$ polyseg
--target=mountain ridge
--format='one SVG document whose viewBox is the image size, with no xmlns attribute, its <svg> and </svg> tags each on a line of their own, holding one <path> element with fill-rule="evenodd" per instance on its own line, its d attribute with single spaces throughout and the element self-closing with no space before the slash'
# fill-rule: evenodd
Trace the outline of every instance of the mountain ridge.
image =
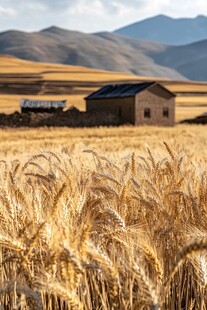
<svg viewBox="0 0 207 310">
<path fill-rule="evenodd" d="M 76 65 L 112 71 L 132 73 L 138 75 L 164 77 L 175 79 L 184 79 L 184 77 L 173 69 L 168 68 L 154 62 L 154 60 L 144 52 L 140 42 L 111 33 L 99 34 L 87 34 L 79 32 L 63 30 L 60 28 L 51 27 L 40 32 L 28 33 L 13 31 L 0 33 L 0 54 L 10 54 L 23 59 L 42 62 L 57 63 Z M 163 51 L 163 46 L 156 43 L 152 44 L 144 50 L 157 49 Z"/>
<path fill-rule="evenodd" d="M 64 64 L 73 65 L 119 72 L 124 72 L 142 76 L 151 77 L 169 78 L 174 80 L 189 79 L 203 81 L 207 81 L 207 58 L 206 54 L 207 46 L 207 40 L 196 42 L 188 45 L 176 46 L 171 46 L 157 42 L 144 41 L 138 40 L 115 33 L 105 32 L 90 34 L 83 33 L 78 31 L 71 31 L 54 26 L 35 32 L 27 32 L 12 30 L 0 33 L 0 54 L 12 55 L 19 58 L 39 62 Z"/>
<path fill-rule="evenodd" d="M 198 41 L 202 40 L 207 39 L 207 16 L 203 15 L 198 15 L 194 18 L 173 18 L 166 15 L 160 14 L 125 26 L 115 30 L 114 32 L 122 35 L 130 37 L 136 39 L 153 41 L 154 42 L 158 42 L 169 45 L 180 45 L 189 44 Z"/>
</svg>

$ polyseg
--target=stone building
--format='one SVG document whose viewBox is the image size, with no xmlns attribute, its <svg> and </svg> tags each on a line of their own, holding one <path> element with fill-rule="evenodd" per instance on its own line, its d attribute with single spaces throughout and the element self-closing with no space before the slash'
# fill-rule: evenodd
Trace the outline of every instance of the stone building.
<svg viewBox="0 0 207 310">
<path fill-rule="evenodd" d="M 111 85 L 107 85 L 85 98 L 86 102 L 86 107 L 87 113 L 94 110 L 105 111 L 118 115 L 120 124 L 147 125 L 172 126 L 175 124 L 175 95 L 160 84 L 155 82 L 151 82 L 149 83 L 125 84 Z"/>
<path fill-rule="evenodd" d="M 61 112 L 66 106 L 66 100 L 60 101 L 42 100 L 36 100 L 26 99 L 22 99 L 20 102 L 20 106 L 22 114 L 23 113 L 31 112 L 40 113 L 48 113 Z"/>
</svg>

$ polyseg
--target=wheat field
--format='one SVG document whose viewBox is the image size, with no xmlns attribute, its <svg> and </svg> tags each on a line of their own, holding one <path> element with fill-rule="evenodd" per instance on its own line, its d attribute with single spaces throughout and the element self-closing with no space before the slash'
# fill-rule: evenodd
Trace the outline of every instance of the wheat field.
<svg viewBox="0 0 207 310">
<path fill-rule="evenodd" d="M 152 127 L 78 128 L 0 129 L 0 309 L 97 310 L 207 310 L 207 218 L 206 214 L 207 200 L 207 133 L 205 126 L 179 125 L 173 128 Z M 27 73 L 41 74 L 48 79 L 98 80 L 131 79 L 129 75 L 111 74 L 98 70 L 91 71 L 85 68 L 33 63 L 6 57 L 1 62 L 2 73 Z M 198 115 L 207 111 L 205 97 L 193 97 L 177 98 L 177 120 Z M 0 95 L 0 112 L 12 113 L 17 108 L 22 95 Z M 68 99 L 68 105 L 74 105 L 84 111 L 83 94 L 60 96 L 52 98 Z M 186 90 L 205 90 L 206 85 L 194 86 L 186 85 Z M 175 89 L 184 86 L 174 84 Z M 46 99 L 52 96 L 37 96 Z"/>
<path fill-rule="evenodd" d="M 206 293 L 207 277 L 207 218 L 206 214 L 207 200 L 207 133 L 203 126 L 189 126 L 171 128 L 147 127 L 95 128 L 91 129 L 70 129 L 66 128 L 17 130 L 0 130 L 0 219 L 0 308 L 5 309 L 96 309 L 162 310 L 175 309 L 207 309 Z"/>
</svg>

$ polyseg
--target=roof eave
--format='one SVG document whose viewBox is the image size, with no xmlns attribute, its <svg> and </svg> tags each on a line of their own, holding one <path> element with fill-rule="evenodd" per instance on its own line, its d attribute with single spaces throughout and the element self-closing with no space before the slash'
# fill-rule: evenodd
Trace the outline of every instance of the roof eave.
<svg viewBox="0 0 207 310">
<path fill-rule="evenodd" d="M 159 86 L 167 92 L 173 97 L 176 97 L 176 94 L 167 89 L 167 88 L 160 83 L 158 82 L 154 82 L 153 85 L 150 86 L 146 89 L 148 89 L 157 85 Z"/>
</svg>

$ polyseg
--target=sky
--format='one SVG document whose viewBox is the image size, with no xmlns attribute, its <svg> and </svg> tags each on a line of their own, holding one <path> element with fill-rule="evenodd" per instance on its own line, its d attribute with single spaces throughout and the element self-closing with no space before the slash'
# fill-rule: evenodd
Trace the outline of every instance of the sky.
<svg viewBox="0 0 207 310">
<path fill-rule="evenodd" d="M 175 18 L 184 17 L 194 17 L 198 15 L 207 15 L 207 4 L 206 0 L 155 0 L 0 0 L 0 32 L 9 29 L 15 29 L 27 31 L 35 31 L 47 28 L 53 25 L 70 30 L 76 30 L 86 32 L 111 31 L 131 23 L 159 14 L 164 14 Z"/>
</svg>

